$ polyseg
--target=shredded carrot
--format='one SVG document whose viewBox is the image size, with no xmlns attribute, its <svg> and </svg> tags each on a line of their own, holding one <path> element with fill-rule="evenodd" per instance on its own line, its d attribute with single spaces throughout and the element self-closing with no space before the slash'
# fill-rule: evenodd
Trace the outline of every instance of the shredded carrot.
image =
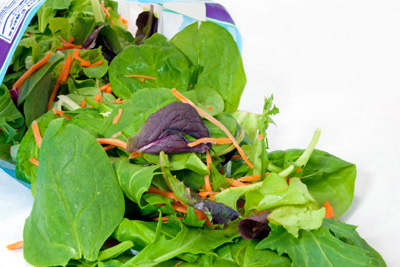
<svg viewBox="0 0 400 267">
<path fill-rule="evenodd" d="M 228 182 L 232 180 L 231 185 L 230 183 L 230 187 L 240 187 L 249 185 L 250 184 L 243 183 L 235 179 L 231 179 L 227 178 L 226 179 Z"/>
<path fill-rule="evenodd" d="M 211 110 L 212 112 L 213 110 L 213 108 L 211 106 L 207 106 L 207 109 Z"/>
<path fill-rule="evenodd" d="M 94 67 L 99 66 L 103 64 L 103 60 L 101 60 L 94 63 L 92 63 L 87 67 L 91 68 L 89 67 Z"/>
<path fill-rule="evenodd" d="M 74 58 L 75 59 L 81 62 L 81 66 L 88 67 L 91 65 L 90 61 L 85 60 L 80 57 L 79 55 L 80 51 L 77 49 L 76 48 L 73 52 L 73 54 L 72 54 Z"/>
<path fill-rule="evenodd" d="M 52 56 L 52 52 L 49 52 L 39 61 L 30 68 L 14 83 L 13 88 L 17 88 L 18 94 L 25 80 L 37 70 L 42 67 L 45 63 L 47 63 L 51 56 Z"/>
<path fill-rule="evenodd" d="M 35 165 L 38 166 L 39 165 L 39 161 L 36 159 L 32 157 L 29 159 L 29 163 L 30 162 Z"/>
<path fill-rule="evenodd" d="M 118 113 L 113 120 L 113 122 L 112 122 L 114 125 L 117 124 L 121 117 L 123 109 L 122 111 L 121 107 L 118 112 Z"/>
<path fill-rule="evenodd" d="M 252 176 L 248 176 L 242 177 L 236 180 L 243 182 L 248 182 L 260 180 L 260 175 L 254 175 Z"/>
<path fill-rule="evenodd" d="M 106 138 L 97 138 L 97 140 L 100 144 L 113 145 L 114 145 L 123 149 L 126 150 L 127 143 L 124 141 L 118 139 Z"/>
<path fill-rule="evenodd" d="M 178 202 L 180 201 L 176 196 L 174 193 L 162 190 L 152 186 L 150 186 L 147 192 L 147 193 L 160 195 L 167 198 L 173 199 Z"/>
<path fill-rule="evenodd" d="M 140 157 L 144 154 L 140 152 L 134 152 L 129 155 L 129 159 L 138 158 L 136 157 Z"/>
<path fill-rule="evenodd" d="M 61 83 L 66 81 L 68 77 L 71 65 L 72 65 L 72 56 L 69 54 L 64 64 L 61 72 L 58 79 L 57 79 L 55 87 L 54 87 L 48 103 L 48 109 L 49 111 L 51 107 L 51 103 L 54 101 Z"/>
<path fill-rule="evenodd" d="M 292 179 L 293 178 L 291 178 L 289 178 L 288 183 L 289 185 Z"/>
<path fill-rule="evenodd" d="M 118 98 L 115 100 L 111 102 L 114 103 L 121 104 L 125 102 L 127 100 L 121 100 L 121 98 Z"/>
<path fill-rule="evenodd" d="M 102 0 L 101 3 L 101 7 L 106 16 L 106 17 L 110 17 L 110 15 L 108 11 L 109 10 L 109 6 L 108 8 L 105 7 L 104 0 Z"/>
<path fill-rule="evenodd" d="M 122 135 L 122 132 L 120 131 L 111 136 L 111 138 L 115 138 Z"/>
<path fill-rule="evenodd" d="M 242 157 L 239 155 L 234 155 L 234 157 L 233 155 L 231 159 L 233 160 L 237 159 L 241 159 Z"/>
<path fill-rule="evenodd" d="M 38 126 L 37 121 L 33 121 L 32 124 L 32 129 L 34 136 L 36 142 L 39 148 L 41 147 L 42 139 L 39 127 Z"/>
<path fill-rule="evenodd" d="M 97 94 L 94 98 L 94 101 L 101 103 L 102 102 L 102 98 L 101 94 Z"/>
<path fill-rule="evenodd" d="M 105 146 L 103 149 L 106 151 L 112 149 L 116 147 L 115 145 L 107 145 L 109 146 Z"/>
<path fill-rule="evenodd" d="M 81 105 L 79 105 L 83 108 L 87 107 L 86 106 L 86 101 L 84 99 L 81 101 Z"/>
<path fill-rule="evenodd" d="M 241 148 L 236 140 L 229 131 L 224 125 L 209 114 L 196 106 L 194 103 L 187 98 L 181 94 L 174 88 L 173 90 L 172 88 L 172 92 L 176 98 L 184 103 L 190 104 L 193 108 L 194 107 L 199 114 L 223 130 L 225 133 L 235 146 L 239 153 L 242 157 L 244 161 L 248 164 L 248 165 L 252 170 L 253 166 L 252 163 L 248 160 L 242 148 Z"/>
<path fill-rule="evenodd" d="M 326 210 L 325 217 L 328 218 L 332 219 L 334 216 L 334 212 L 333 208 L 330 203 L 331 202 L 327 201 L 323 204 L 323 208 L 324 206 Z"/>
<path fill-rule="evenodd" d="M 211 192 L 205 191 L 201 191 L 200 193 L 199 191 L 199 196 L 203 197 L 201 198 L 206 198 L 207 196 L 214 195 L 218 194 L 218 192 Z"/>
<path fill-rule="evenodd" d="M 111 20 L 110 23 L 112 25 L 114 25 L 115 24 L 113 20 Z"/>
<path fill-rule="evenodd" d="M 62 46 L 56 49 L 59 51 L 61 50 L 74 49 L 80 49 L 83 47 L 80 45 L 76 45 L 72 43 L 74 41 L 74 37 L 70 37 L 68 42 L 64 40 L 61 36 L 57 36 L 58 39 L 60 39 Z"/>
<path fill-rule="evenodd" d="M 210 174 L 206 174 L 204 177 L 205 183 L 205 187 L 208 192 L 213 192 L 212 189 L 210 182 Z M 210 172 L 210 165 L 212 162 L 211 156 L 208 150 L 206 152 L 206 158 L 207 166 Z M 215 200 L 214 196 L 213 194 L 209 195 L 209 196 L 211 200 Z"/>
<path fill-rule="evenodd" d="M 169 217 L 170 216 L 165 216 L 161 218 L 161 221 L 165 222 L 168 221 Z M 159 219 L 158 215 L 157 217 L 152 218 L 152 220 L 156 221 L 160 220 Z M 180 220 L 183 220 L 184 218 L 179 216 L 175 217 Z"/>
<path fill-rule="evenodd" d="M 287 183 L 288 178 L 286 177 L 284 178 Z"/>
<path fill-rule="evenodd" d="M 106 84 L 101 87 L 100 86 L 100 91 L 105 91 L 108 89 L 106 88 L 111 88 L 111 87 L 110 83 L 108 83 Z"/>
<path fill-rule="evenodd" d="M 154 77 L 142 75 L 125 75 L 125 77 L 129 77 L 140 78 L 140 82 L 143 82 L 141 83 L 145 82 L 145 79 L 154 80 L 156 80 L 156 78 Z"/>
<path fill-rule="evenodd" d="M 6 249 L 13 250 L 23 248 L 24 243 L 23 241 L 18 241 L 18 242 L 5 246 L 8 248 Z"/>
<path fill-rule="evenodd" d="M 263 140 L 264 137 L 263 134 L 259 134 L 257 137 L 258 140 Z"/>
<path fill-rule="evenodd" d="M 199 220 L 206 220 L 205 223 L 207 226 L 211 226 L 213 225 L 210 221 L 208 217 L 207 217 L 205 213 L 200 210 L 196 209 L 194 209 L 196 216 Z M 183 204 L 175 203 L 172 206 L 175 211 L 182 213 L 187 213 L 188 206 Z"/>
<path fill-rule="evenodd" d="M 301 171 L 301 167 L 299 167 L 296 171 L 296 173 L 300 172 Z"/>
<path fill-rule="evenodd" d="M 73 117 L 66 115 L 64 115 L 64 111 L 57 110 L 53 108 L 52 111 L 56 114 L 60 116 L 66 117 L 66 118 L 70 119 Z"/>
<path fill-rule="evenodd" d="M 110 86 L 106 88 L 105 92 L 111 94 L 113 91 L 111 87 L 112 86 Z"/>
<path fill-rule="evenodd" d="M 201 138 L 189 143 L 188 144 L 189 147 L 193 147 L 201 144 L 205 144 L 207 143 L 223 145 L 224 144 L 230 144 L 233 142 L 228 138 Z"/>
</svg>

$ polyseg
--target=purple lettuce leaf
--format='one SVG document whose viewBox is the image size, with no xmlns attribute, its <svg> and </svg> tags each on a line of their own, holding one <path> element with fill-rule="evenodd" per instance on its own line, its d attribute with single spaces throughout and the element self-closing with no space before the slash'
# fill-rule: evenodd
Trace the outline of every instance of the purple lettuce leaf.
<svg viewBox="0 0 400 267">
<path fill-rule="evenodd" d="M 126 151 L 129 153 L 137 151 L 138 152 L 153 154 L 157 154 L 162 151 L 167 154 L 174 153 L 187 153 L 191 152 L 198 153 L 204 153 L 211 148 L 211 144 L 203 144 L 193 147 L 188 147 L 189 140 L 184 136 L 190 136 L 196 139 L 207 137 L 209 137 L 209 132 L 203 121 L 195 109 L 188 104 L 178 102 L 174 102 L 150 115 L 137 134 L 127 140 L 128 142 Z"/>
<path fill-rule="evenodd" d="M 266 238 L 269 234 L 271 230 L 268 224 L 268 218 L 269 212 L 264 212 L 264 213 L 254 216 L 248 217 L 244 219 L 243 219 L 239 222 L 237 227 L 239 232 L 243 238 L 248 239 L 262 239 Z"/>
<path fill-rule="evenodd" d="M 228 224 L 238 218 L 240 214 L 238 212 L 224 204 L 204 198 L 194 194 L 192 194 L 192 203 L 189 203 L 189 205 L 197 209 L 203 211 L 206 215 L 210 214 L 212 218 L 211 222 L 214 224 Z"/>
</svg>

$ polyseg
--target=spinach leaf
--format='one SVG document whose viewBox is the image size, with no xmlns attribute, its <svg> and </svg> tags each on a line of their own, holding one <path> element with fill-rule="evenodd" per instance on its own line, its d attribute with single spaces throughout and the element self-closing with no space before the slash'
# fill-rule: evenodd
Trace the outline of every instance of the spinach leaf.
<svg viewBox="0 0 400 267">
<path fill-rule="evenodd" d="M 26 123 L 27 125 L 31 125 L 32 122 L 39 117 L 47 112 L 49 98 L 53 90 L 52 74 L 50 72 L 40 80 L 34 87 L 24 103 L 23 107 Z"/>
<path fill-rule="evenodd" d="M 197 78 L 197 84 L 204 85 L 213 88 L 219 92 L 225 102 L 225 112 L 232 112 L 236 110 L 239 104 L 240 98 L 246 83 L 246 78 L 240 52 L 233 38 L 229 32 L 222 27 L 212 22 L 202 22 L 200 25 L 196 22 L 182 30 L 173 37 L 170 41 L 185 54 L 193 65 L 200 65 L 201 69 Z"/>
<path fill-rule="evenodd" d="M 297 239 L 285 231 L 282 227 L 270 224 L 272 230 L 269 236 L 257 245 L 255 249 L 268 249 L 275 250 L 281 255 L 285 253 L 290 257 L 293 262 L 293 266 L 372 266 L 386 266 L 382 258 L 372 249 L 368 245 L 364 240 L 362 240 L 354 230 L 354 227 L 330 220 L 325 219 L 323 226 L 317 230 L 307 231 L 302 231 Z M 348 238 L 353 241 L 351 244 L 342 240 L 343 237 Z"/>
<path fill-rule="evenodd" d="M 236 236 L 226 237 L 223 230 L 215 230 L 211 231 L 207 230 L 203 230 L 196 228 L 189 228 L 181 224 L 181 231 L 174 238 L 169 240 L 163 235 L 147 246 L 137 255 L 127 262 L 124 266 L 154 266 L 159 263 L 173 258 L 183 253 L 190 253 L 194 254 L 205 253 L 209 253 L 221 245 L 232 241 Z"/>
<path fill-rule="evenodd" d="M 339 218 L 350 206 L 352 202 L 354 194 L 354 189 L 356 174 L 356 166 L 353 164 L 340 159 L 326 152 L 318 150 L 314 150 L 307 164 L 303 169 L 302 176 L 302 182 L 307 185 L 309 191 L 316 200 L 322 206 L 325 201 L 329 201 L 333 208 L 335 218 Z M 302 154 L 304 150 L 294 149 L 283 151 L 277 151 L 269 153 L 268 156 L 272 163 L 280 167 L 286 167 L 289 163 L 294 161 Z"/>
<path fill-rule="evenodd" d="M 106 154 L 95 138 L 85 131 L 73 125 L 62 127 L 63 121 L 59 119 L 51 122 L 44 136 L 39 156 L 38 178 L 36 184 L 35 201 L 30 215 L 26 221 L 24 229 L 24 258 L 33 265 L 66 265 L 70 259 L 79 259 L 83 258 L 89 261 L 95 261 L 104 242 L 112 233 L 122 219 L 124 212 L 124 204 L 123 195 L 117 181 L 111 164 Z"/>
<path fill-rule="evenodd" d="M 0 130 L 1 128 L 0 135 L 0 143 L 7 143 L 13 145 L 16 140 L 17 133 L 16 129 L 24 125 L 24 119 L 23 117 L 15 105 L 11 97 L 10 92 L 4 84 L 1 84 L 0 89 Z"/>
<path fill-rule="evenodd" d="M 162 151 L 168 154 L 171 153 L 185 153 L 189 152 L 204 153 L 212 146 L 208 144 L 202 144 L 192 147 L 187 146 L 189 142 L 188 138 L 201 139 L 199 138 L 209 137 L 208 130 L 200 116 L 194 108 L 187 103 L 174 102 L 160 109 L 155 113 L 150 115 L 137 134 L 128 139 L 127 149 L 125 150 L 129 153 L 137 151 L 145 153 L 157 154 Z"/>
<path fill-rule="evenodd" d="M 114 166 L 117 177 L 121 187 L 126 196 L 139 205 L 141 204 L 141 198 L 143 193 L 147 192 L 151 184 L 152 178 L 156 175 L 155 170 L 159 169 L 159 165 L 147 166 L 132 164 L 130 163 L 128 158 L 121 158 L 114 162 Z"/>
<path fill-rule="evenodd" d="M 57 13 L 57 10 L 61 10 L 66 9 L 70 6 L 71 2 L 71 0 L 47 0 L 40 8 L 37 13 L 38 19 L 38 28 L 41 33 L 44 33 L 48 24 L 50 20 L 54 18 Z"/>
<path fill-rule="evenodd" d="M 137 46 L 135 45 L 126 47 L 123 51 L 114 58 L 110 65 L 109 74 L 111 86 L 115 95 L 124 99 L 128 99 L 132 93 L 143 88 L 175 88 L 181 92 L 188 90 L 190 76 L 189 63 L 185 56 L 163 36 L 159 34 L 155 34 L 145 41 L 143 45 Z M 128 75 L 143 75 L 152 77 L 156 80 L 146 79 L 142 82 L 140 78 L 130 77 L 125 77 Z"/>
<path fill-rule="evenodd" d="M 18 99 L 18 105 L 19 105 L 26 100 L 26 99 L 37 86 L 40 81 L 55 68 L 55 67 L 64 57 L 58 54 L 53 54 L 50 58 L 47 63 L 43 65 L 40 69 L 33 73 L 31 76 L 26 79 L 22 86 L 20 90 L 20 93 Z"/>
</svg>

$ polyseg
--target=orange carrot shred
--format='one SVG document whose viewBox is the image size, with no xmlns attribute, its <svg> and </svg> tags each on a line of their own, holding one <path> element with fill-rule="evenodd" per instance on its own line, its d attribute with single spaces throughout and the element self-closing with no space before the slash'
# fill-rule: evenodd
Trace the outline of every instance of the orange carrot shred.
<svg viewBox="0 0 400 267">
<path fill-rule="evenodd" d="M 52 52 L 49 52 L 39 61 L 30 68 L 14 83 L 13 88 L 17 88 L 18 94 L 25 80 L 37 70 L 43 66 L 45 64 L 46 64 L 52 55 Z"/>
<path fill-rule="evenodd" d="M 203 198 L 205 198 L 210 195 L 214 195 L 219 193 L 217 192 L 210 192 L 206 191 L 202 191 L 198 193 L 200 197 L 201 196 Z"/>
<path fill-rule="evenodd" d="M 87 107 L 86 106 L 86 101 L 84 99 L 81 101 L 81 105 L 79 105 L 83 108 Z"/>
<path fill-rule="evenodd" d="M 116 147 L 115 145 L 108 145 L 103 148 L 105 151 L 112 149 Z"/>
<path fill-rule="evenodd" d="M 296 173 L 300 172 L 301 171 L 301 167 L 299 167 L 296 171 Z"/>
<path fill-rule="evenodd" d="M 138 158 L 136 157 L 140 157 L 144 154 L 140 152 L 134 152 L 129 155 L 129 159 Z"/>
<path fill-rule="evenodd" d="M 121 104 L 125 102 L 127 100 L 121 100 L 121 98 L 118 98 L 111 103 L 114 103 Z"/>
<path fill-rule="evenodd" d="M 292 179 L 293 178 L 291 178 L 289 178 L 288 183 L 289 185 Z"/>
<path fill-rule="evenodd" d="M 72 54 L 74 58 L 75 59 L 81 62 L 81 66 L 88 67 L 91 65 L 90 61 L 85 60 L 80 57 L 79 54 L 80 53 L 79 49 L 75 49 L 73 52 L 73 54 Z"/>
<path fill-rule="evenodd" d="M 97 140 L 100 144 L 113 145 L 117 146 L 126 150 L 127 143 L 124 141 L 118 139 L 106 138 L 97 138 Z"/>
<path fill-rule="evenodd" d="M 94 101 L 101 103 L 102 102 L 102 98 L 101 94 L 97 94 L 94 98 Z"/>
<path fill-rule="evenodd" d="M 258 140 L 263 140 L 264 137 L 263 134 L 259 134 L 257 137 Z"/>
<path fill-rule="evenodd" d="M 174 193 L 162 190 L 152 186 L 150 186 L 147 192 L 148 193 L 153 194 L 157 194 L 167 198 L 174 199 L 174 200 L 179 202 L 180 201 L 176 196 Z"/>
<path fill-rule="evenodd" d="M 13 250 L 23 248 L 24 242 L 22 241 L 18 241 L 18 242 L 11 244 L 10 244 L 6 246 L 8 248 L 6 249 Z"/>
<path fill-rule="evenodd" d="M 157 79 L 154 77 L 142 75 L 125 75 L 125 77 L 128 77 L 141 78 L 140 81 L 143 82 L 146 80 L 144 79 L 155 80 Z"/>
<path fill-rule="evenodd" d="M 110 15 L 108 11 L 109 7 L 108 8 L 108 9 L 105 7 L 104 0 L 102 0 L 101 3 L 101 7 L 106 16 L 106 17 L 110 17 Z"/>
<path fill-rule="evenodd" d="M 209 178 L 210 178 L 210 174 L 206 174 L 204 177 L 205 183 L 205 187 L 206 191 L 211 192 L 213 192 L 212 189 Z M 210 170 L 210 165 L 212 162 L 212 160 L 209 152 L 207 149 L 206 154 L 206 160 L 208 169 Z M 211 200 L 214 200 L 214 195 L 211 194 L 210 197 Z"/>
<path fill-rule="evenodd" d="M 36 159 L 32 157 L 28 160 L 31 162 L 31 163 L 37 166 L 39 165 L 39 161 Z"/>
<path fill-rule="evenodd" d="M 110 86 L 106 88 L 105 92 L 111 94 L 113 91 L 111 87 L 112 86 Z"/>
<path fill-rule="evenodd" d="M 91 68 L 89 67 L 94 67 L 99 66 L 103 64 L 103 60 L 101 60 L 94 63 L 92 63 L 87 67 Z"/>
<path fill-rule="evenodd" d="M 233 160 L 237 159 L 241 159 L 242 157 L 239 155 L 234 155 L 234 157 L 233 155 L 231 159 Z"/>
<path fill-rule="evenodd" d="M 331 202 L 327 201 L 323 204 L 323 208 L 324 206 L 326 210 L 325 217 L 328 218 L 332 219 L 334 216 L 334 212 L 333 208 L 330 203 Z"/>
<path fill-rule="evenodd" d="M 226 178 L 226 179 L 228 182 L 232 180 L 231 185 L 230 183 L 230 187 L 240 187 L 249 185 L 250 184 L 243 183 L 237 180 L 233 179 Z"/>
<path fill-rule="evenodd" d="M 34 136 L 36 142 L 39 148 L 40 149 L 42 141 L 42 139 L 39 127 L 38 126 L 37 121 L 33 121 L 32 124 L 32 129 Z"/>
<path fill-rule="evenodd" d="M 235 146 L 239 153 L 242 157 L 244 161 L 248 164 L 248 165 L 252 170 L 253 166 L 252 163 L 248 160 L 242 148 L 241 148 L 236 140 L 229 131 L 224 125 L 209 114 L 196 106 L 194 103 L 187 98 L 181 94 L 174 88 L 173 90 L 172 88 L 172 92 L 176 98 L 184 103 L 190 104 L 193 108 L 194 107 L 199 114 L 223 130 L 225 133 Z"/>
<path fill-rule="evenodd" d="M 247 182 L 260 180 L 260 175 L 251 175 L 253 176 L 248 176 L 242 177 L 236 180 L 243 182 Z"/>
<path fill-rule="evenodd" d="M 68 77 L 71 65 L 72 65 L 72 56 L 69 54 L 64 64 L 61 72 L 58 79 L 57 78 L 56 84 L 53 90 L 48 103 L 48 109 L 49 111 L 51 107 L 51 103 L 54 101 L 61 83 L 66 81 Z"/>
<path fill-rule="evenodd" d="M 70 119 L 73 117 L 66 115 L 64 115 L 64 111 L 57 110 L 53 108 L 52 111 L 56 114 L 60 116 L 66 117 L 66 118 Z"/>
<path fill-rule="evenodd" d="M 120 131 L 111 136 L 111 138 L 115 138 L 122 135 L 122 132 Z"/>
<path fill-rule="evenodd" d="M 109 85 L 111 84 L 109 83 L 106 84 L 100 87 L 100 91 L 106 91 L 107 88 L 112 86 Z"/>
<path fill-rule="evenodd" d="M 211 110 L 212 112 L 213 110 L 213 108 L 211 106 L 207 106 L 207 109 Z"/>
<path fill-rule="evenodd" d="M 113 120 L 113 122 L 112 122 L 114 125 L 117 124 L 121 117 L 123 109 L 122 111 L 121 107 L 118 112 L 118 113 Z"/>
<path fill-rule="evenodd" d="M 192 147 L 197 146 L 197 145 L 209 143 L 214 144 L 221 144 L 219 145 L 226 144 L 230 144 L 233 142 L 228 138 L 201 138 L 187 144 L 189 145 L 187 146 Z"/>
</svg>

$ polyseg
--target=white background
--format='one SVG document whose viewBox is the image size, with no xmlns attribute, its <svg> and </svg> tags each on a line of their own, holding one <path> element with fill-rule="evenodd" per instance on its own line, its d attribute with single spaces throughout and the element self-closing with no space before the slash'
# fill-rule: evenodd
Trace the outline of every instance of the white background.
<svg viewBox="0 0 400 267">
<path fill-rule="evenodd" d="M 357 165 L 358 173 L 353 205 L 341 219 L 351 224 L 358 225 L 358 233 L 383 256 L 389 266 L 399 266 L 398 254 L 400 250 L 399 212 L 400 194 L 400 55 L 400 1 L 319 1 L 313 0 L 281 1 L 243 1 L 219 0 L 232 15 L 242 34 L 243 40 L 243 58 L 248 82 L 240 104 L 241 109 L 259 113 L 262 109 L 264 96 L 274 94 L 275 102 L 281 112 L 275 119 L 278 127 L 271 127 L 268 135 L 271 150 L 306 147 L 316 127 L 322 128 L 322 135 L 317 147 Z M 5 245 L 22 239 L 23 221 L 29 214 L 33 199 L 28 190 L 0 172 L 0 244 L 1 266 L 29 266 L 24 263 L 21 251 L 6 251 Z"/>
</svg>

